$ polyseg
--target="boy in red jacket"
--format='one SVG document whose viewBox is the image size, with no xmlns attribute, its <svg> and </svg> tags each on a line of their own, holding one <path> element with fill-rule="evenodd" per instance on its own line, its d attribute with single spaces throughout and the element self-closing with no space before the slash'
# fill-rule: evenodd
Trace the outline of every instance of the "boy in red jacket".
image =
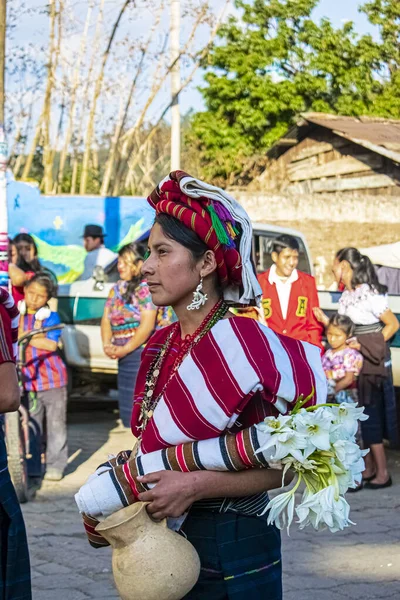
<svg viewBox="0 0 400 600">
<path fill-rule="evenodd" d="M 323 328 L 313 315 L 313 308 L 318 307 L 319 303 L 315 281 L 312 276 L 297 270 L 299 258 L 299 244 L 294 237 L 285 234 L 276 238 L 273 242 L 271 257 L 274 264 L 265 272 L 257 277 L 262 288 L 263 296 L 262 304 L 266 321 L 269 327 L 276 332 L 303 341 L 309 342 L 322 348 L 322 338 Z"/>
</svg>

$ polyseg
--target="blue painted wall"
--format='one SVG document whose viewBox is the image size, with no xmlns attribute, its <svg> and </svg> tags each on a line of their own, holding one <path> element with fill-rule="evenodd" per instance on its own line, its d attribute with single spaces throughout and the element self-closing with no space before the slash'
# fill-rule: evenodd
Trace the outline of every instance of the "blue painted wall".
<svg viewBox="0 0 400 600">
<path fill-rule="evenodd" d="M 9 228 L 10 237 L 14 237 L 17 233 L 26 232 L 34 236 L 39 248 L 39 256 L 47 266 L 54 270 L 61 280 L 73 281 L 82 265 L 85 254 L 82 245 L 82 233 L 85 225 L 91 223 L 101 225 L 107 234 L 105 241 L 107 247 L 117 249 L 123 242 L 127 243 L 139 238 L 150 228 L 154 219 L 154 212 L 144 198 L 126 197 L 78 196 L 49 196 L 41 195 L 38 188 L 25 183 L 9 181 L 7 185 L 7 193 Z"/>
</svg>

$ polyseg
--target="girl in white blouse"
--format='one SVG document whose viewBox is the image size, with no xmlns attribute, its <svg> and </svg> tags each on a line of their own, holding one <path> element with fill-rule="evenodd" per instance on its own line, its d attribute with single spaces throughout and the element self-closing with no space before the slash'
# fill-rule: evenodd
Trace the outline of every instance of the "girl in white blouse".
<svg viewBox="0 0 400 600">
<path fill-rule="evenodd" d="M 380 332 L 387 344 L 400 327 L 398 320 L 388 306 L 387 287 L 379 283 L 373 266 L 369 258 L 361 254 L 356 248 L 348 247 L 337 252 L 333 265 L 333 272 L 339 285 L 343 285 L 345 289 L 339 301 L 338 313 L 347 316 L 356 324 L 356 337 L 348 341 L 350 347 L 363 351 L 363 345 L 360 341 L 362 335 Z M 390 486 L 392 482 L 388 472 L 383 441 L 384 432 L 391 431 L 393 436 L 386 434 L 387 437 L 395 437 L 397 433 L 395 400 L 391 369 L 389 343 L 382 366 L 383 375 L 368 375 L 364 372 L 365 364 L 361 373 L 359 383 L 359 392 L 360 404 L 365 406 L 365 411 L 370 418 L 362 424 L 363 445 L 370 448 L 370 452 L 365 458 L 366 468 L 363 474 L 363 481 L 368 489 L 378 489 Z M 330 319 L 319 309 L 315 309 L 315 317 L 326 326 Z M 380 336 L 375 337 L 379 343 Z"/>
</svg>

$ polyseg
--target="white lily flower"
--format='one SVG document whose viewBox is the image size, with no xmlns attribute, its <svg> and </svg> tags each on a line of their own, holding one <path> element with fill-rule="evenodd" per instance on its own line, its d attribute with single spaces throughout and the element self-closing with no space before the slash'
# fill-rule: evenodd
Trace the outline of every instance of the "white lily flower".
<svg viewBox="0 0 400 600">
<path fill-rule="evenodd" d="M 350 525 L 356 524 L 350 520 L 349 517 L 350 507 L 347 501 L 341 495 L 336 499 L 334 499 L 335 510 L 333 512 L 333 518 L 334 524 L 330 531 L 333 533 L 337 531 L 342 530 Z"/>
<path fill-rule="evenodd" d="M 299 519 L 297 522 L 300 530 L 304 529 L 306 526 L 311 525 L 314 529 L 318 530 L 317 520 L 317 516 L 315 512 L 311 511 L 306 502 L 314 496 L 306 489 L 303 495 L 302 501 L 296 508 L 296 513 Z"/>
<path fill-rule="evenodd" d="M 331 445 L 340 440 L 355 441 L 355 433 L 349 433 L 348 427 L 346 428 L 341 424 L 337 424 L 333 423 L 331 428 L 330 439 Z M 357 432 L 357 427 L 356 430 Z"/>
<path fill-rule="evenodd" d="M 289 468 L 298 473 L 297 483 L 291 491 L 280 494 L 270 501 L 264 512 L 269 511 L 268 523 L 274 523 L 280 529 L 287 525 L 288 532 L 295 510 L 297 515 L 300 529 L 310 525 L 316 530 L 327 527 L 333 532 L 339 531 L 352 524 L 349 518 L 349 506 L 343 496 L 350 487 L 355 487 L 361 479 L 364 468 L 363 458 L 368 451 L 360 449 L 355 442 L 355 436 L 358 426 L 358 420 L 366 420 L 363 410 L 349 403 L 327 408 L 322 406 L 310 411 L 303 408 L 291 416 L 267 417 L 264 422 L 257 426 L 260 445 L 258 452 L 262 452 L 270 465 L 278 466 L 283 472 L 282 488 L 284 484 L 284 475 Z M 295 492 L 302 479 L 307 486 L 300 503 L 296 507 L 296 497 Z"/>
<path fill-rule="evenodd" d="M 291 456 L 288 456 L 281 460 L 281 464 L 285 465 L 285 469 L 291 469 L 299 472 L 312 471 L 317 471 L 316 461 L 312 459 L 304 459 L 300 464 L 298 460 Z"/>
<path fill-rule="evenodd" d="M 350 468 L 352 464 L 356 463 L 363 455 L 363 452 L 357 444 L 353 442 L 344 439 L 336 441 L 333 445 L 337 458 L 346 468 Z"/>
<path fill-rule="evenodd" d="M 369 418 L 364 413 L 364 407 L 358 408 L 355 404 L 349 403 L 341 403 L 340 405 L 332 407 L 331 408 L 334 419 L 334 423 L 342 426 L 349 436 L 355 436 L 358 428 L 358 421 L 363 421 Z"/>
<path fill-rule="evenodd" d="M 357 487 L 354 484 L 354 480 L 352 475 L 350 471 L 338 466 L 335 462 L 332 466 L 333 472 L 335 473 L 337 480 L 340 494 L 345 494 L 349 487 Z"/>
<path fill-rule="evenodd" d="M 264 419 L 264 421 L 257 425 L 257 429 L 263 432 L 270 433 L 270 434 L 290 429 L 290 426 L 293 418 L 289 415 L 280 415 L 279 417 L 275 417 L 271 416 Z"/>
<path fill-rule="evenodd" d="M 292 522 L 294 514 L 294 508 L 295 496 L 293 490 L 285 492 L 278 495 L 274 498 L 270 500 L 267 506 L 261 514 L 262 515 L 269 511 L 267 522 L 269 524 L 274 523 L 277 528 L 281 530 L 286 526 L 288 531 Z"/>
<path fill-rule="evenodd" d="M 275 433 L 266 443 L 257 450 L 257 453 L 264 452 L 274 446 L 275 452 L 271 458 L 274 461 L 280 460 L 290 455 L 300 462 L 301 462 L 305 459 L 301 450 L 305 448 L 307 444 L 305 437 L 301 435 L 296 431 L 292 429 L 288 429 L 287 431 L 283 431 L 279 433 Z"/>
<path fill-rule="evenodd" d="M 307 524 L 311 523 L 316 530 L 326 525 L 332 533 L 343 529 L 353 523 L 349 519 L 349 506 L 345 499 L 341 496 L 335 497 L 336 491 L 334 486 L 331 485 L 310 496 L 295 509 L 299 519 L 300 528 L 304 528 Z"/>
<path fill-rule="evenodd" d="M 356 488 L 362 481 L 362 473 L 365 469 L 365 463 L 362 456 L 361 456 L 357 462 L 352 465 L 351 466 L 349 470 L 349 476 L 351 477 L 352 481 L 351 485 L 349 485 L 349 487 Z"/>
<path fill-rule="evenodd" d="M 321 409 L 311 413 L 301 414 L 296 420 L 296 428 L 298 432 L 306 437 L 307 441 L 307 446 L 305 454 L 306 457 L 310 455 L 315 449 L 324 450 L 329 450 L 331 446 L 330 439 L 330 433 L 332 422 L 332 418 L 330 414 L 327 416 L 328 411 Z"/>
</svg>

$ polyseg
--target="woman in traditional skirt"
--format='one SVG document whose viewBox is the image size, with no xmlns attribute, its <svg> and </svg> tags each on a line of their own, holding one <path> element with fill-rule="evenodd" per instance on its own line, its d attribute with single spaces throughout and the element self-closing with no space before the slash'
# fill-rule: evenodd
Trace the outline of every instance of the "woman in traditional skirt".
<svg viewBox="0 0 400 600">
<path fill-rule="evenodd" d="M 260 299 L 261 292 L 251 260 L 252 232 L 249 217 L 238 203 L 221 189 L 205 184 L 178 170 L 165 178 L 148 199 L 157 212 L 149 241 L 149 255 L 142 266 L 155 306 L 172 306 L 179 321 L 156 332 L 144 349 L 136 386 L 131 430 L 138 439 L 137 457 L 190 441 L 216 438 L 229 430 L 233 433 L 262 421 L 264 417 L 287 412 L 300 395 L 313 395 L 313 403 L 326 400 L 326 382 L 322 368 L 319 349 L 309 344 L 278 335 L 254 320 L 235 316 L 229 312 L 229 306 L 251 305 Z M 280 486 L 281 473 L 277 471 L 261 468 L 231 473 L 212 471 L 190 472 L 159 471 L 141 478 L 142 485 L 156 484 L 151 490 L 139 494 L 133 481 L 131 491 L 139 500 L 148 502 L 148 511 L 156 519 L 175 516 L 182 532 L 196 548 L 201 560 L 201 575 L 187 599 L 281 600 L 282 596 L 280 534 L 276 527 L 268 524 L 265 509 L 269 500 L 266 490 Z M 97 540 L 93 527 L 86 527 Z"/>
<path fill-rule="evenodd" d="M 7 466 L 7 453 L 4 440 L 2 413 L 14 411 L 18 409 L 20 401 L 19 389 L 15 365 L 16 349 L 16 344 L 18 333 L 18 311 L 11 296 L 5 290 L 0 288 L 0 379 L 1 383 L 0 400 L 0 600 L 31 600 L 31 587 L 29 555 L 25 527 L 22 514 Z"/>
<path fill-rule="evenodd" d="M 111 358 L 118 359 L 118 398 L 121 423 L 121 431 L 130 426 L 132 410 L 132 400 L 143 347 L 155 328 L 157 311 L 151 300 L 151 296 L 147 285 L 142 279 L 140 272 L 143 261 L 143 254 L 139 245 L 131 243 L 121 248 L 118 254 L 118 270 L 121 279 L 115 284 L 111 290 L 105 306 L 101 327 L 102 341 L 105 354 Z"/>
<path fill-rule="evenodd" d="M 362 440 L 364 447 L 371 449 L 365 458 L 366 468 L 363 474 L 363 482 L 354 492 L 364 487 L 376 490 L 393 485 L 387 467 L 383 438 L 387 439 L 395 446 L 398 442 L 398 435 L 396 409 L 390 354 L 390 341 L 400 327 L 398 320 L 389 307 L 386 287 L 379 282 L 370 259 L 359 252 L 356 248 L 348 247 L 338 251 L 334 260 L 333 272 L 338 283 L 344 285 L 345 289 L 339 301 L 339 314 L 348 316 L 356 326 L 355 333 L 356 338 L 348 341 L 350 347 L 360 351 L 364 357 L 363 365 L 358 382 L 359 405 L 364 406 L 369 419 L 361 423 Z M 320 309 L 316 309 L 316 317 L 326 325 L 329 320 Z"/>
</svg>

